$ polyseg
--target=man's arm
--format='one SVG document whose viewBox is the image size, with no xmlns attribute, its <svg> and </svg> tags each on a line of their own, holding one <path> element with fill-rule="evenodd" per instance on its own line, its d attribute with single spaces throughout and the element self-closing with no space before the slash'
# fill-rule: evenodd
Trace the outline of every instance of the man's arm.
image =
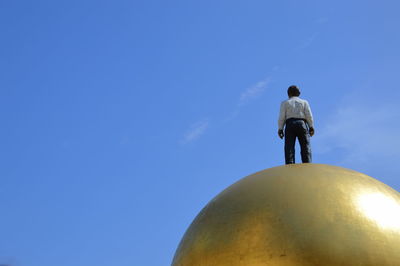
<svg viewBox="0 0 400 266">
<path fill-rule="evenodd" d="M 305 102 L 305 108 L 304 112 L 305 114 L 305 118 L 310 128 L 310 135 L 313 136 L 315 132 L 314 131 L 314 124 L 313 117 L 309 103 L 306 100 Z"/>
<path fill-rule="evenodd" d="M 282 102 L 280 108 L 280 110 L 278 122 L 278 136 L 282 139 L 284 136 L 283 129 L 286 119 L 286 113 L 285 102 Z"/>
</svg>

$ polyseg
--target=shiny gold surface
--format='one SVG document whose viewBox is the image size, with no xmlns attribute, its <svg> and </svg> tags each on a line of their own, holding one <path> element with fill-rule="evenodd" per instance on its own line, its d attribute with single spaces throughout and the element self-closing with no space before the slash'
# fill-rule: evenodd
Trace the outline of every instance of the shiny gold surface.
<svg viewBox="0 0 400 266">
<path fill-rule="evenodd" d="M 337 265 L 348 266 L 389 266 L 400 266 L 400 194 L 384 184 L 366 175 L 343 168 L 318 164 L 297 164 L 272 168 L 254 174 L 243 179 L 229 187 L 212 200 L 198 215 L 186 232 L 176 252 L 172 266 L 261 266 L 268 265 L 291 266 L 297 265 L 306 266 L 316 265 L 321 266 Z"/>
</svg>

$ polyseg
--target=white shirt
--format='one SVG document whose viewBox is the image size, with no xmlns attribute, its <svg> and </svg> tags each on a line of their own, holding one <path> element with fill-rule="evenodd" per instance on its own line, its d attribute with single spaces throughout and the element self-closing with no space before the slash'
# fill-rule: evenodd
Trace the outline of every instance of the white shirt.
<svg viewBox="0 0 400 266">
<path fill-rule="evenodd" d="M 280 112 L 279 116 L 278 125 L 279 129 L 283 129 L 286 120 L 290 118 L 296 118 L 305 119 L 310 127 L 314 127 L 313 122 L 313 118 L 311 110 L 308 102 L 298 97 L 292 97 L 287 100 L 282 102 L 280 108 Z"/>
</svg>

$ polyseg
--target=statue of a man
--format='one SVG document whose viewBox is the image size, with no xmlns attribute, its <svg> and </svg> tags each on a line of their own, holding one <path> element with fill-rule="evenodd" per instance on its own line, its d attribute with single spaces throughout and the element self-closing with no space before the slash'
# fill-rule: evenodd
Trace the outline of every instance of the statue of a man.
<svg viewBox="0 0 400 266">
<path fill-rule="evenodd" d="M 302 163 L 312 163 L 312 158 L 310 142 L 310 137 L 314 135 L 314 129 L 312 112 L 308 102 L 300 98 L 300 89 L 296 86 L 293 85 L 288 88 L 287 92 L 289 99 L 281 103 L 278 124 L 278 134 L 281 139 L 285 137 L 285 164 L 291 164 L 295 163 L 295 142 L 297 137 L 300 144 Z"/>
</svg>

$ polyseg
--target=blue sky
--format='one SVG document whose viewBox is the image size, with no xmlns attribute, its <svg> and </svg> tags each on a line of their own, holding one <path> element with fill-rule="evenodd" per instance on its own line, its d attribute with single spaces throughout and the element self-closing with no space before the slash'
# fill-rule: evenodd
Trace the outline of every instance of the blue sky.
<svg viewBox="0 0 400 266">
<path fill-rule="evenodd" d="M 283 164 L 283 142 L 276 136 L 279 103 L 286 98 L 286 88 L 294 83 L 301 88 L 303 97 L 309 101 L 314 114 L 316 133 L 312 140 L 314 162 L 343 166 L 366 173 L 399 190 L 399 158 L 400 142 L 398 72 L 400 64 L 399 1 L 293 1 L 208 1 L 13 1 L 1 0 L 0 5 L 0 114 L 1 118 L 0 143 L 0 263 L 22 266 L 78 266 L 97 265 L 146 266 L 169 265 L 180 239 L 194 217 L 208 201 L 226 187 L 243 177 L 263 169 Z"/>
</svg>

